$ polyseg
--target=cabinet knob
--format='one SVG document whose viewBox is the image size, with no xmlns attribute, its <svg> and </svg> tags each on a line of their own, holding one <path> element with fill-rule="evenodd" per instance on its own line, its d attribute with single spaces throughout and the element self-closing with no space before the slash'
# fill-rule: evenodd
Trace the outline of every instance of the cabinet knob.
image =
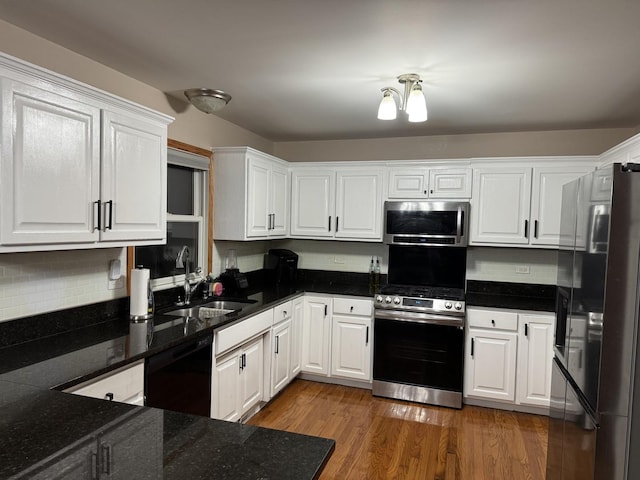
<svg viewBox="0 0 640 480">
<path fill-rule="evenodd" d="M 495 326 L 495 321 L 493 318 L 491 321 L 492 326 Z"/>
<path fill-rule="evenodd" d="M 283 316 L 287 316 L 287 312 L 285 309 L 283 312 Z"/>
<path fill-rule="evenodd" d="M 352 305 L 350 308 L 350 312 L 353 312 L 354 308 Z"/>
<path fill-rule="evenodd" d="M 105 399 L 110 400 L 108 401 L 113 401 L 114 397 L 114 394 L 111 392 L 109 392 L 105 394 Z"/>
</svg>

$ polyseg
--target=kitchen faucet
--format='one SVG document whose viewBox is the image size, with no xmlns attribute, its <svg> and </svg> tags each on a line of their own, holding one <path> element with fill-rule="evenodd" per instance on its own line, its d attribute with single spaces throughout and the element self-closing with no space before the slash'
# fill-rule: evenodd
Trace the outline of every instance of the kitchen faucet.
<svg viewBox="0 0 640 480">
<path fill-rule="evenodd" d="M 189 305 L 192 293 L 203 283 L 207 281 L 207 279 L 201 276 L 202 268 L 198 267 L 195 272 L 201 279 L 192 286 L 189 282 L 189 254 L 190 256 L 189 248 L 185 245 L 180 250 L 176 259 L 176 268 L 185 268 L 185 277 L 183 287 L 185 296 L 184 305 Z"/>
</svg>

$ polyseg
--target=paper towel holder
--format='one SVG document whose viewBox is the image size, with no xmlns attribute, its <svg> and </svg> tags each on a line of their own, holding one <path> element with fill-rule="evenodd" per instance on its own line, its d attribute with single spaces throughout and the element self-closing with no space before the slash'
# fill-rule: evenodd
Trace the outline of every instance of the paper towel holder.
<svg viewBox="0 0 640 480">
<path fill-rule="evenodd" d="M 146 321 L 154 317 L 155 303 L 154 296 L 150 281 L 150 274 L 149 270 L 140 265 L 132 270 L 132 281 L 130 305 L 130 320 L 134 323 Z M 136 282 L 134 282 L 134 271 L 140 272 L 141 276 L 146 277 L 146 288 L 144 288 Z M 134 294 L 135 296 L 139 296 L 142 298 L 136 298 L 136 310 L 134 313 L 132 306 Z M 143 311 L 141 306 L 147 304 Z"/>
</svg>

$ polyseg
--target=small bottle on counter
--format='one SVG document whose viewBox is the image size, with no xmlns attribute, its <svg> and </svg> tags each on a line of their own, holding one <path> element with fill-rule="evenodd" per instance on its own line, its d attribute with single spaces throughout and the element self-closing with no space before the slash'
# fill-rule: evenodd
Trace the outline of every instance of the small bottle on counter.
<svg viewBox="0 0 640 480">
<path fill-rule="evenodd" d="M 369 270 L 369 294 L 372 295 L 376 293 L 375 282 L 374 278 L 375 274 L 375 269 L 374 258 L 372 255 Z"/>
<path fill-rule="evenodd" d="M 380 287 L 380 266 L 379 257 L 376 256 L 376 260 L 374 270 L 374 290 L 375 292 L 379 291 Z"/>
</svg>

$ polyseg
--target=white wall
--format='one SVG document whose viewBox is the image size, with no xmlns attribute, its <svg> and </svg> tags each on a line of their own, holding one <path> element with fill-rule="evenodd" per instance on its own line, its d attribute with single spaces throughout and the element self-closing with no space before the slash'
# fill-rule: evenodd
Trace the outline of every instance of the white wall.
<svg viewBox="0 0 640 480">
<path fill-rule="evenodd" d="M 557 252 L 553 250 L 508 248 L 478 247 L 469 247 L 467 257 L 467 280 L 474 280 L 497 281 L 521 283 L 546 284 L 555 285 L 557 280 Z M 529 273 L 517 273 L 517 267 L 521 270 L 528 270 Z"/>
<path fill-rule="evenodd" d="M 126 288 L 108 290 L 108 267 L 111 259 L 120 259 L 122 265 L 126 265 L 126 250 L 122 248 L 106 249 L 0 254 L 0 321 L 88 304 L 126 296 Z"/>
</svg>

